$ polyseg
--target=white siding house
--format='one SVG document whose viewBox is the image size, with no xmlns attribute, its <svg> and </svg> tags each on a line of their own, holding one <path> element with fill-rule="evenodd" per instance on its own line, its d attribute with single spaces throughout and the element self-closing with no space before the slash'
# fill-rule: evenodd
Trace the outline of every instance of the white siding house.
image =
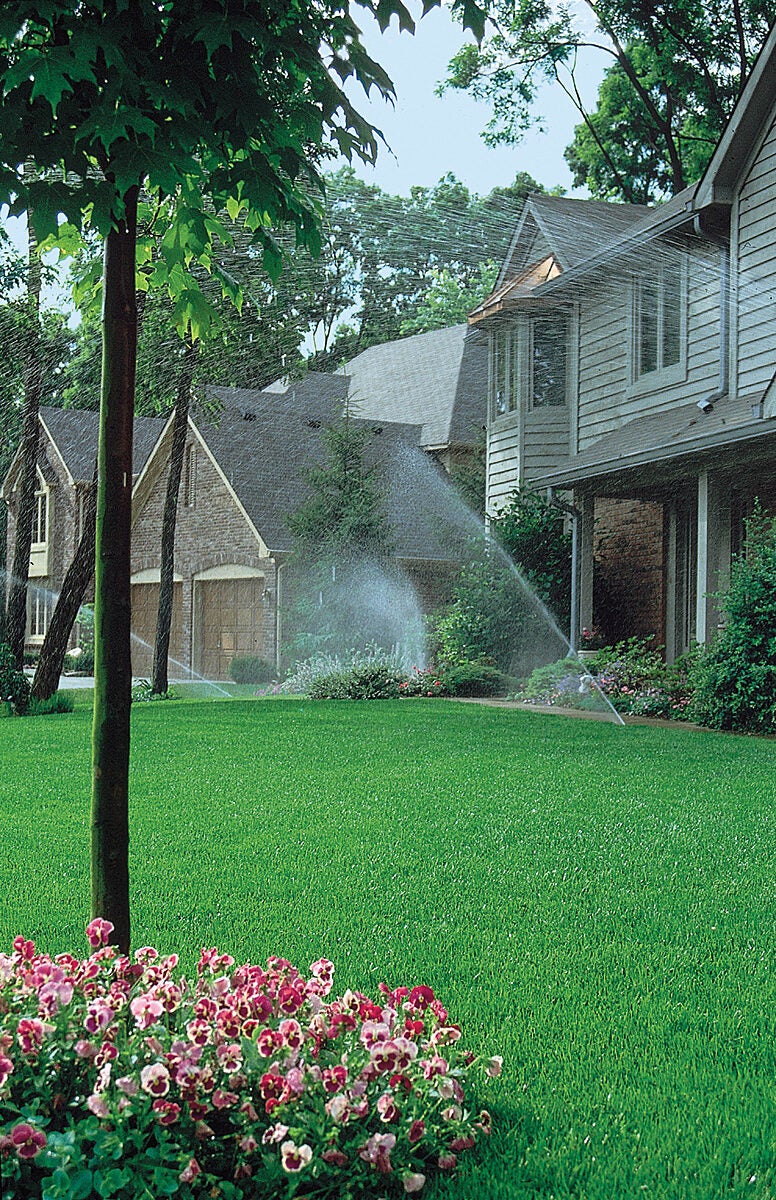
<svg viewBox="0 0 776 1200">
<path fill-rule="evenodd" d="M 579 571 L 574 627 L 611 621 L 619 632 L 653 633 L 670 658 L 715 634 L 719 617 L 712 594 L 725 587 L 732 555 L 741 545 L 742 523 L 755 498 L 776 507 L 776 32 L 772 31 L 703 179 L 654 209 L 531 196 L 494 292 L 469 316 L 490 338 L 487 507 L 494 514 L 517 483 L 558 490 L 574 503 Z M 660 570 L 651 580 L 653 603 L 641 606 L 641 627 L 628 627 L 629 600 L 642 586 L 625 561 L 606 561 L 606 544 L 624 545 L 630 536 L 634 561 L 645 558 L 645 539 L 651 539 Z M 594 611 L 594 574 L 605 569 L 618 594 L 619 613 Z"/>
</svg>

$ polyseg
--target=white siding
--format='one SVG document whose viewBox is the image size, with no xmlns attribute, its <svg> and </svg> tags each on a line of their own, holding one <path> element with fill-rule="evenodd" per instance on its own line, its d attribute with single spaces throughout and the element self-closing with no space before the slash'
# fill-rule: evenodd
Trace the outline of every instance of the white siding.
<svg viewBox="0 0 776 1200">
<path fill-rule="evenodd" d="M 520 469 L 520 428 L 517 413 L 492 425 L 488 435 L 486 511 L 494 515 L 506 502 L 510 494 L 518 485 Z"/>
<path fill-rule="evenodd" d="M 585 451 L 598 439 L 611 433 L 630 420 L 708 395 L 717 387 L 719 367 L 720 304 L 719 248 L 691 243 L 687 255 L 687 312 L 686 371 L 681 381 L 661 387 L 658 374 L 651 390 L 646 376 L 637 390 L 630 385 L 631 307 L 631 284 L 626 267 L 618 267 L 617 274 L 601 272 L 586 288 L 581 297 L 579 387 L 578 450 Z M 646 246 L 634 267 L 641 266 L 660 251 L 656 247 Z M 677 274 L 677 287 L 682 285 Z"/>
<path fill-rule="evenodd" d="M 740 394 L 761 393 L 769 383 L 776 368 L 776 122 L 773 123 L 740 189 L 738 199 L 737 259 L 738 276 L 737 359 L 738 390 Z"/>
<path fill-rule="evenodd" d="M 560 406 L 553 408 L 543 408 L 530 411 L 525 415 L 525 427 L 523 457 L 523 476 L 527 484 L 543 473 L 558 467 L 569 454 L 569 408 Z"/>
</svg>

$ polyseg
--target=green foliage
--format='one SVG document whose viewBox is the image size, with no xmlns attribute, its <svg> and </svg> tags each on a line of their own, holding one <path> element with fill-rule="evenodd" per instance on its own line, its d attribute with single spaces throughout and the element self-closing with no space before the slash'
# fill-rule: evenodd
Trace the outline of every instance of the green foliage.
<svg viewBox="0 0 776 1200">
<path fill-rule="evenodd" d="M 776 3 L 757 0 L 723 0 L 715 6 L 713 22 L 699 0 L 686 0 L 674 5 L 644 5 L 625 0 L 596 0 L 583 7 L 589 20 L 581 19 L 582 9 L 556 5 L 547 0 L 495 0 L 488 35 L 479 45 L 466 44 L 450 62 L 445 86 L 465 90 L 490 104 L 492 115 L 483 137 L 489 144 L 518 142 L 541 118 L 535 105 L 541 88 L 549 82 L 558 85 L 576 106 L 582 119 L 567 155 L 577 184 L 586 184 L 595 196 L 644 203 L 675 193 L 700 176 L 776 16 Z M 605 55 L 610 64 L 600 87 L 597 104 L 590 113 L 583 100 L 582 72 L 593 54 Z"/>
<path fill-rule="evenodd" d="M 15 667 L 13 654 L 9 646 L 4 643 L 0 643 L 0 707 L 4 706 L 7 712 L 23 715 L 28 711 L 30 702 L 30 685 L 25 674 Z"/>
<path fill-rule="evenodd" d="M 471 282 L 461 281 L 448 267 L 432 268 L 430 284 L 419 298 L 411 314 L 402 321 L 400 332 L 402 336 L 446 328 L 466 321 L 468 314 L 492 291 L 499 269 L 495 262 L 490 261 L 479 264 L 478 277 Z"/>
<path fill-rule="evenodd" d="M 768 516 L 758 503 L 746 524 L 746 551 L 733 565 L 730 586 L 722 601 L 726 624 L 716 641 L 698 657 L 692 676 L 695 692 L 690 711 L 693 719 L 712 728 L 757 733 L 776 733 L 776 517 Z"/>
<path fill-rule="evenodd" d="M 505 675 L 495 667 L 483 662 L 461 662 L 445 667 L 441 673 L 441 694 L 460 697 L 486 697 L 505 694 L 507 687 Z"/>
<path fill-rule="evenodd" d="M 369 663 L 361 663 L 327 675 L 318 676 L 310 686 L 307 694 L 310 699 L 374 700 L 379 699 L 397 699 L 400 694 L 400 685 L 404 676 L 394 669 L 390 662 L 382 662 L 378 660 Z"/>
<path fill-rule="evenodd" d="M 133 682 L 131 699 L 133 704 L 140 703 L 149 703 L 153 702 L 179 699 L 179 694 L 175 689 L 170 688 L 165 692 L 153 692 L 151 681 L 147 679 L 141 679 Z"/>
<path fill-rule="evenodd" d="M 75 700 L 71 691 L 57 691 L 51 696 L 42 701 L 32 696 L 28 713 L 32 716 L 37 716 L 73 713 L 75 706 Z"/>
<path fill-rule="evenodd" d="M 487 664 L 507 673 L 520 673 L 522 663 L 531 656 L 531 648 L 541 636 L 545 623 L 530 596 L 509 563 L 479 538 L 470 540 L 468 556 L 453 590 L 451 603 L 431 620 L 430 649 L 432 658 L 443 671 L 470 663 Z"/>
<path fill-rule="evenodd" d="M 524 577 L 560 624 L 568 630 L 570 617 L 571 567 L 571 535 L 565 529 L 566 520 L 562 511 L 550 504 L 543 495 L 525 488 L 518 488 L 510 496 L 506 504 L 490 522 L 491 533 L 509 555 Z"/>
<path fill-rule="evenodd" d="M 257 656 L 241 656 L 232 659 L 229 666 L 230 677 L 237 683 L 244 684 L 258 684 L 267 683 L 273 680 L 275 676 L 275 668 L 273 664 Z"/>
</svg>

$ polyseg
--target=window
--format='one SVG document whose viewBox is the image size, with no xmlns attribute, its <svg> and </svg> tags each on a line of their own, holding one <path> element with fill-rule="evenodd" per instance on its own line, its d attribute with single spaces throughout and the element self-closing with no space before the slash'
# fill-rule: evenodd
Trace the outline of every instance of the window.
<svg viewBox="0 0 776 1200">
<path fill-rule="evenodd" d="M 565 406 L 567 402 L 567 372 L 569 325 L 566 315 L 558 313 L 541 313 L 520 318 L 512 330 L 498 332 L 493 336 L 491 355 L 491 411 L 494 418 L 519 411 L 521 407 L 534 409 Z"/>
<path fill-rule="evenodd" d="M 197 462 L 197 456 L 196 447 L 191 443 L 187 448 L 186 453 L 184 473 L 184 503 L 186 507 L 194 508 L 196 504 Z"/>
<path fill-rule="evenodd" d="M 49 597 L 47 593 L 37 590 L 31 590 L 28 595 L 28 640 L 39 643 L 44 640 L 48 628 L 49 618 Z"/>
<path fill-rule="evenodd" d="M 532 408 L 565 406 L 567 396 L 567 354 L 568 322 L 563 314 L 549 314 L 534 317 L 531 322 L 531 391 L 530 400 Z"/>
<path fill-rule="evenodd" d="M 514 412 L 519 406 L 519 344 L 517 330 L 501 330 L 495 334 L 492 340 L 491 376 L 492 384 L 492 412 L 495 417 Z"/>
<path fill-rule="evenodd" d="M 45 545 L 48 540 L 48 490 L 42 487 L 35 492 L 35 508 L 33 518 L 32 545 L 37 546 Z"/>
<path fill-rule="evenodd" d="M 637 276 L 634 282 L 633 330 L 633 360 L 632 381 L 636 382 L 645 377 L 660 373 L 666 375 L 668 382 L 680 379 L 683 373 L 684 319 L 686 286 L 683 265 L 678 261 L 660 263 L 652 274 Z"/>
</svg>

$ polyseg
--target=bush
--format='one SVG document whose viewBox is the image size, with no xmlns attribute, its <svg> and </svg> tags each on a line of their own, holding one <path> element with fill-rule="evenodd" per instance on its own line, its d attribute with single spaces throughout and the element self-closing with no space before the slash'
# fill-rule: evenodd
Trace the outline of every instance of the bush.
<svg viewBox="0 0 776 1200">
<path fill-rule="evenodd" d="M 376 661 L 372 663 L 354 665 L 346 669 L 319 676 L 310 686 L 307 694 L 310 699 L 337 699 L 360 700 L 395 699 L 399 697 L 403 674 L 389 663 Z"/>
<path fill-rule="evenodd" d="M 75 705 L 73 694 L 67 691 L 57 691 L 51 696 L 42 700 L 31 697 L 29 712 L 31 716 L 36 716 L 73 713 Z"/>
<path fill-rule="evenodd" d="M 351 649 L 342 654 L 318 653 L 303 661 L 296 663 L 283 683 L 271 689 L 273 694 L 311 695 L 319 680 L 332 677 L 332 687 L 347 686 L 336 683 L 335 677 L 348 676 L 356 669 L 377 667 L 386 674 L 395 675 L 400 681 L 406 674 L 401 656 L 397 653 L 386 651 L 373 644 L 362 650 Z M 325 698 L 350 698 L 340 695 Z"/>
<path fill-rule="evenodd" d="M 275 676 L 275 670 L 274 665 L 259 657 L 253 656 L 232 658 L 229 667 L 230 676 L 235 683 L 242 684 L 262 684 L 271 682 Z"/>
<path fill-rule="evenodd" d="M 131 699 L 132 703 L 154 702 L 168 700 L 178 700 L 179 694 L 172 688 L 168 688 L 168 691 L 164 693 L 158 693 L 153 691 L 151 681 L 147 679 L 140 679 L 135 682 L 132 687 Z"/>
<path fill-rule="evenodd" d="M 518 690 L 516 698 L 528 703 L 569 708 L 583 708 L 591 706 L 591 697 L 585 692 L 580 690 L 582 676 L 588 674 L 587 666 L 574 657 L 568 657 L 551 664 L 535 669 Z"/>
<path fill-rule="evenodd" d="M 13 713 L 23 715 L 29 710 L 30 696 L 30 684 L 24 673 L 15 667 L 12 652 L 9 646 L 4 643 L 0 643 L 0 706 L 4 705 Z"/>
<path fill-rule="evenodd" d="M 430 1173 L 455 1169 L 456 1156 L 491 1131 L 490 1115 L 474 1108 L 469 1077 L 475 1065 L 488 1076 L 501 1074 L 501 1058 L 478 1060 L 460 1048 L 460 1032 L 429 987 L 379 987 L 378 1001 L 353 990 L 330 1000 L 334 968 L 324 958 L 312 964 L 307 980 L 283 958 L 270 958 L 265 966 L 235 966 L 231 956 L 203 949 L 194 982 L 173 975 L 178 959 L 145 946 L 130 959 L 104 943 L 114 927 L 98 917 L 86 929 L 93 953 L 84 962 L 69 953 L 51 959 L 22 937 L 15 938 L 11 955 L 0 954 L 0 1162 L 7 1195 L 78 1199 L 99 1195 L 131 1200 L 144 1198 L 224 1196 L 234 1200 L 375 1195 L 419 1193 Z"/>
<path fill-rule="evenodd" d="M 431 668 L 420 669 L 414 666 L 409 674 L 399 685 L 399 692 L 401 697 L 430 697 L 447 694 L 444 683 L 439 673 Z"/>
<path fill-rule="evenodd" d="M 721 604 L 727 623 L 714 644 L 699 654 L 690 678 L 696 690 L 688 711 L 693 719 L 714 729 L 761 733 L 776 733 L 776 518 L 767 516 L 758 503 L 746 524 L 746 552 L 733 564 L 730 587 Z"/>
<path fill-rule="evenodd" d="M 64 662 L 64 670 L 69 673 L 77 673 L 87 675 L 93 675 L 94 671 L 94 648 L 86 649 L 82 647 L 76 647 L 65 655 Z"/>
<path fill-rule="evenodd" d="M 464 697 L 485 697 L 503 694 L 507 691 L 506 676 L 491 664 L 466 662 L 445 668 L 442 674 L 443 691 L 451 696 Z"/>
</svg>

